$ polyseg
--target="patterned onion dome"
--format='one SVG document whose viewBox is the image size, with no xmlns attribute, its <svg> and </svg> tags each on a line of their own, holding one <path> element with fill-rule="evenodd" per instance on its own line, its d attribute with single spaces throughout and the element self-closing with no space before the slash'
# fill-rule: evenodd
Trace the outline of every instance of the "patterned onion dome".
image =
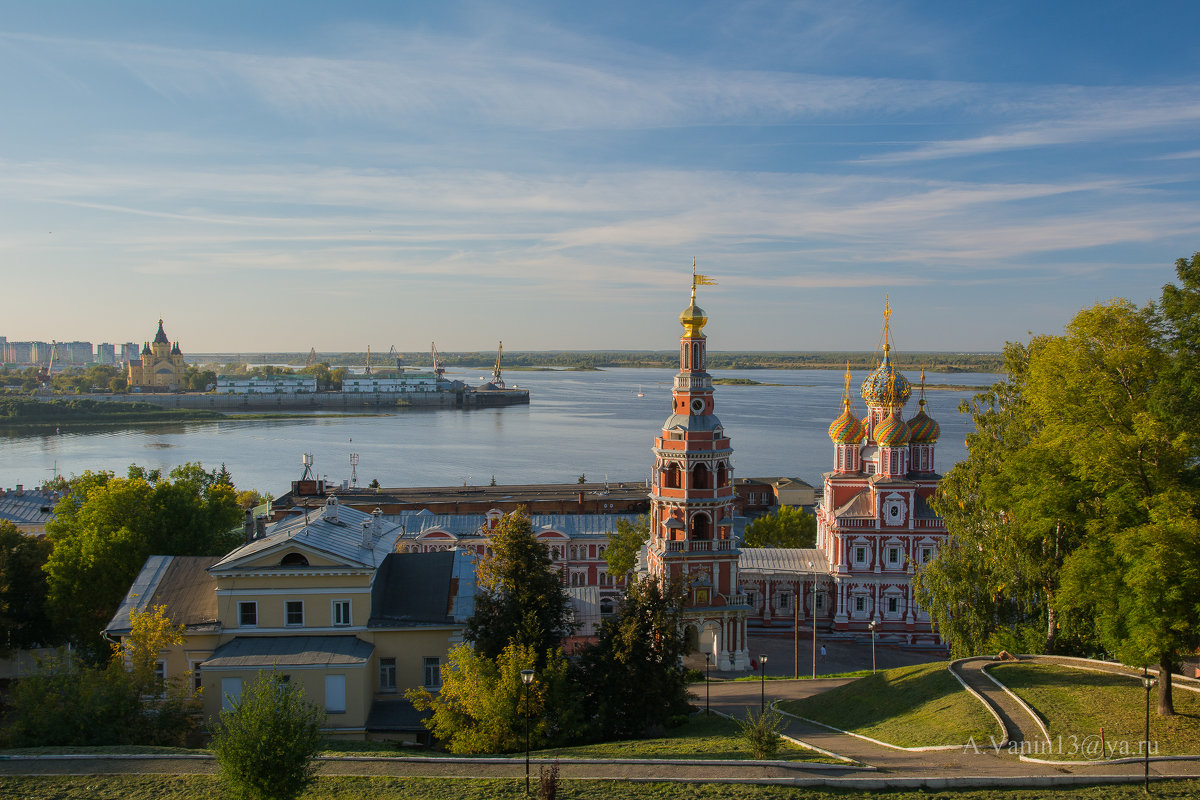
<svg viewBox="0 0 1200 800">
<path fill-rule="evenodd" d="M 909 426 L 894 411 L 886 416 L 876 427 L 874 433 L 877 444 L 881 446 L 892 447 L 904 445 L 909 439 Z"/>
<path fill-rule="evenodd" d="M 708 320 L 705 311 L 696 305 L 694 297 L 694 286 L 693 289 L 693 298 L 689 307 L 680 313 L 679 320 L 685 330 L 685 335 L 689 338 L 704 338 L 702 330 Z"/>
<path fill-rule="evenodd" d="M 920 411 L 908 421 L 911 442 L 924 444 L 937 442 L 940 434 L 940 426 L 936 421 L 927 415 L 925 408 L 925 401 L 922 397 L 920 404 Z"/>
<path fill-rule="evenodd" d="M 890 348 L 885 346 L 883 362 L 865 378 L 861 386 L 861 395 L 868 405 L 874 407 L 902 407 L 910 398 L 912 390 L 911 382 L 891 364 L 888 352 Z"/>
<path fill-rule="evenodd" d="M 835 444 L 856 444 L 862 441 L 865 431 L 865 425 L 851 412 L 848 400 L 844 405 L 844 411 L 831 425 L 829 429 L 829 436 Z"/>
</svg>

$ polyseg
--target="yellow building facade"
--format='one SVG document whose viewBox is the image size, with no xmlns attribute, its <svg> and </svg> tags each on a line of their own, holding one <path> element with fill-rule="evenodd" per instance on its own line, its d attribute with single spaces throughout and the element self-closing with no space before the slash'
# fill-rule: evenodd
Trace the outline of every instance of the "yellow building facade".
<svg viewBox="0 0 1200 800">
<path fill-rule="evenodd" d="M 136 389 L 156 391 L 177 391 L 186 388 L 186 365 L 178 343 L 171 343 L 163 330 L 163 319 L 159 319 L 157 332 L 152 342 L 145 342 L 140 359 L 129 363 L 127 376 L 130 389 Z"/>
</svg>

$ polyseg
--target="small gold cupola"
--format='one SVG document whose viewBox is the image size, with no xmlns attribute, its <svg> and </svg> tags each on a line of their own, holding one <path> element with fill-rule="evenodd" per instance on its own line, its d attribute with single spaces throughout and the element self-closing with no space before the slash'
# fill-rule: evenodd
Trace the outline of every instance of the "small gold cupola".
<svg viewBox="0 0 1200 800">
<path fill-rule="evenodd" d="M 685 336 L 689 338 L 706 338 L 702 330 L 708 320 L 706 313 L 696 303 L 696 285 L 715 285 L 716 281 L 704 275 L 697 275 L 695 260 L 693 258 L 693 278 L 691 288 L 691 296 L 690 305 L 679 315 L 679 320 L 685 331 Z"/>
</svg>

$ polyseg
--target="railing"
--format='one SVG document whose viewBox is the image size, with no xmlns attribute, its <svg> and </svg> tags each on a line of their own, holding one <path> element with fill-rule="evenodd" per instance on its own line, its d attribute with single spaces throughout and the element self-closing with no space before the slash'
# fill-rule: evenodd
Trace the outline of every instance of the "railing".
<svg viewBox="0 0 1200 800">
<path fill-rule="evenodd" d="M 716 540 L 716 549 L 719 551 L 726 550 L 724 551 L 736 549 L 734 540 L 730 540 Z"/>
</svg>

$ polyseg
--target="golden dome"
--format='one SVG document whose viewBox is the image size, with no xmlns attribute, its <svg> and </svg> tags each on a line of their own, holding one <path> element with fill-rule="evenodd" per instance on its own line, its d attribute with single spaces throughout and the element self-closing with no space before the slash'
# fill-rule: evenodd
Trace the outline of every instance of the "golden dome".
<svg viewBox="0 0 1200 800">
<path fill-rule="evenodd" d="M 693 295 L 691 304 L 679 316 L 679 321 L 683 325 L 685 332 L 685 336 L 692 338 L 704 338 L 706 334 L 703 334 L 702 329 L 708 320 L 704 310 L 696 305 L 694 295 L 694 286 L 693 288 Z"/>
</svg>

